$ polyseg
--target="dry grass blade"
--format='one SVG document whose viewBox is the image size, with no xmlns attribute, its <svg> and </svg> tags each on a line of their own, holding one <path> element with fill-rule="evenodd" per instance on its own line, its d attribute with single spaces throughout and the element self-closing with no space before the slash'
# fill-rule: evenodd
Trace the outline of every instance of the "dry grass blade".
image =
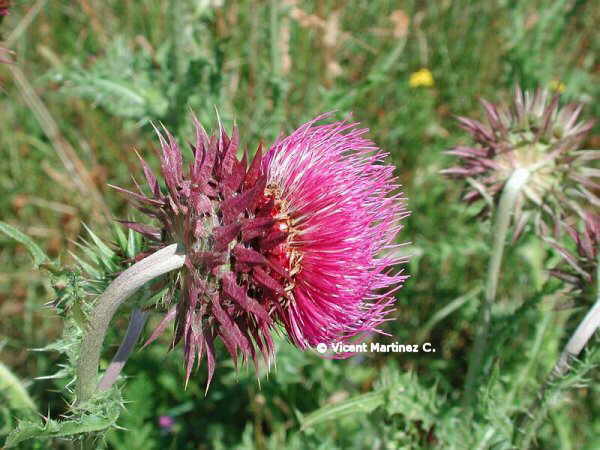
<svg viewBox="0 0 600 450">
<path fill-rule="evenodd" d="M 107 223 L 111 218 L 111 214 L 102 196 L 96 187 L 90 174 L 72 146 L 62 135 L 56 122 L 29 82 L 22 70 L 16 64 L 9 67 L 20 93 L 38 121 L 43 131 L 51 142 L 54 148 L 66 169 L 72 177 L 78 189 L 83 196 L 91 200 L 96 219 Z"/>
</svg>

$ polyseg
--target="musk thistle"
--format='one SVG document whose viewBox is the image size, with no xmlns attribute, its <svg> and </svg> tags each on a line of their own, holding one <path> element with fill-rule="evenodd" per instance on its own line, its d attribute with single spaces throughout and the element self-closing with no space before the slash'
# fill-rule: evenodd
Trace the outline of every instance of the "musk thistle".
<svg viewBox="0 0 600 450">
<path fill-rule="evenodd" d="M 512 106 L 494 105 L 484 100 L 480 101 L 486 113 L 487 124 L 464 117 L 458 118 L 462 128 L 469 132 L 473 140 L 471 144 L 454 148 L 447 153 L 460 157 L 460 165 L 443 171 L 448 176 L 468 180 L 470 187 L 464 198 L 469 203 L 485 198 L 486 202 L 481 214 L 488 214 L 495 205 L 492 233 L 493 242 L 486 279 L 485 297 L 481 305 L 481 318 L 466 378 L 465 401 L 469 404 L 475 400 L 476 387 L 488 341 L 492 307 L 496 296 L 506 238 L 513 216 L 515 224 L 513 238 L 518 239 L 528 222 L 533 221 L 540 235 L 547 237 L 552 233 L 557 236 L 561 227 L 567 227 L 575 215 L 584 218 L 590 206 L 598 207 L 600 200 L 594 191 L 600 187 L 594 180 L 600 176 L 600 170 L 587 166 L 600 157 L 600 151 L 578 150 L 587 132 L 591 129 L 593 121 L 577 122 L 582 106 L 573 104 L 558 108 L 559 96 L 550 97 L 547 91 L 524 92 L 517 86 Z"/>
<path fill-rule="evenodd" d="M 447 152 L 460 158 L 460 165 L 443 171 L 450 177 L 468 179 L 471 185 L 463 199 L 470 203 L 485 197 L 497 202 L 507 180 L 518 169 L 526 169 L 530 176 L 521 191 L 515 207 L 515 238 L 519 236 L 527 222 L 532 219 L 543 235 L 548 235 L 551 228 L 547 222 L 548 217 L 554 224 L 563 225 L 563 218 L 576 214 L 583 218 L 589 205 L 600 206 L 600 199 L 597 195 L 600 170 L 588 166 L 600 157 L 600 151 L 579 150 L 579 146 L 593 125 L 594 121 L 577 122 L 583 105 L 572 104 L 559 108 L 559 94 L 551 98 L 547 90 L 539 90 L 534 93 L 524 91 L 516 87 L 512 106 L 494 105 L 484 100 L 481 101 L 486 114 L 487 124 L 464 117 L 458 117 L 461 127 L 470 133 L 473 139 L 471 144 L 457 147 Z M 490 212 L 487 206 L 483 212 Z"/>
<path fill-rule="evenodd" d="M 175 139 L 167 130 L 157 131 L 161 146 L 159 154 L 164 188 L 145 161 L 140 157 L 150 194 L 121 189 L 139 210 L 155 220 L 156 227 L 136 222 L 122 223 L 147 237 L 151 252 L 177 242 L 185 251 L 185 266 L 172 276 L 171 288 L 166 298 L 169 310 L 148 341 L 156 339 L 171 321 L 175 319 L 173 345 L 183 341 L 187 382 L 195 362 L 206 358 L 209 384 L 214 372 L 216 358 L 214 344 L 219 339 L 235 361 L 257 360 L 260 354 L 268 364 L 274 351 L 272 332 L 281 324 L 291 341 L 302 350 L 326 342 L 345 341 L 377 330 L 391 310 L 395 292 L 406 278 L 392 268 L 403 260 L 394 254 L 396 235 L 401 228 L 399 221 L 407 215 L 392 166 L 382 164 L 387 155 L 362 136 L 368 131 L 346 122 L 317 125 L 323 114 L 286 137 L 278 141 L 265 154 L 260 146 L 251 162 L 246 153 L 238 160 L 239 133 L 235 127 L 230 137 L 220 125 L 217 134 L 209 136 L 194 117 L 195 137 L 189 169 L 185 171 L 182 153 Z"/>
</svg>

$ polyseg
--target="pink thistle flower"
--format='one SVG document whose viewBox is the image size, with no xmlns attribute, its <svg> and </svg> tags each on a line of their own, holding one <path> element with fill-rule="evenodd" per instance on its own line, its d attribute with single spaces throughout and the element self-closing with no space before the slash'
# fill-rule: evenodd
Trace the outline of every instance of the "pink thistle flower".
<svg viewBox="0 0 600 450">
<path fill-rule="evenodd" d="M 193 158 L 186 172 L 178 142 L 165 130 L 158 132 L 162 150 L 159 155 L 166 191 L 144 160 L 140 158 L 151 195 L 116 188 L 128 195 L 139 209 L 160 223 L 159 229 L 136 222 L 122 222 L 128 227 L 142 234 L 149 240 L 151 251 L 176 242 L 186 249 L 186 262 L 181 272 L 174 275 L 166 300 L 169 310 L 146 344 L 157 338 L 171 321 L 176 320 L 173 346 L 183 340 L 187 381 L 195 362 L 206 358 L 209 384 L 215 368 L 214 340 L 220 339 L 235 361 L 252 359 L 256 365 L 259 353 L 269 363 L 275 349 L 271 335 L 277 323 L 283 324 L 292 342 L 302 350 L 320 343 L 343 341 L 375 331 L 391 310 L 395 293 L 406 277 L 393 271 L 393 267 L 404 260 L 394 255 L 396 235 L 402 226 L 398 222 L 407 215 L 392 166 L 382 164 L 386 154 L 362 136 L 368 131 L 344 122 L 316 126 L 315 122 L 327 116 L 320 116 L 276 143 L 264 157 L 260 146 L 250 164 L 246 155 L 239 161 L 237 155 L 239 139 L 237 129 L 230 138 L 220 126 L 219 134 L 209 137 L 195 118 L 196 138 L 192 146 Z"/>
<path fill-rule="evenodd" d="M 574 213 L 583 218 L 588 205 L 600 206 L 600 199 L 596 193 L 600 187 L 597 181 L 600 172 L 592 166 L 594 161 L 600 158 L 600 152 L 591 150 L 580 150 L 579 147 L 595 121 L 577 122 L 582 106 L 573 103 L 559 109 L 559 95 L 552 97 L 544 90 L 539 90 L 534 94 L 522 91 L 517 86 L 512 105 L 494 105 L 484 100 L 481 101 L 486 113 L 487 124 L 463 117 L 458 118 L 462 128 L 471 134 L 473 142 L 465 146 L 460 146 L 446 152 L 460 158 L 460 165 L 442 171 L 451 177 L 470 180 L 470 186 L 464 198 L 469 204 L 485 197 L 497 201 L 507 180 L 516 169 L 527 168 L 531 174 L 518 200 L 515 215 L 516 228 L 515 237 L 519 235 L 528 221 L 533 219 L 542 235 L 547 235 L 550 228 L 544 221 L 544 216 L 549 216 L 557 225 L 562 225 L 563 218 Z M 487 205 L 482 212 L 489 213 Z"/>
<path fill-rule="evenodd" d="M 387 154 L 382 152 L 370 141 L 363 137 L 368 130 L 355 128 L 357 124 L 340 122 L 327 125 L 315 126 L 315 122 L 327 116 L 321 116 L 301 127 L 289 136 L 275 144 L 267 155 L 268 191 L 276 201 L 280 225 L 288 234 L 282 250 L 294 279 L 284 287 L 288 293 L 278 314 L 293 342 L 301 348 L 347 340 L 358 334 L 372 332 L 384 320 L 394 300 L 393 293 L 405 279 L 403 275 L 386 273 L 387 269 L 401 262 L 397 257 L 381 256 L 384 251 L 393 249 L 395 237 L 401 228 L 399 220 L 407 216 L 401 195 L 393 175 L 393 166 L 382 165 Z"/>
<path fill-rule="evenodd" d="M 158 419 L 158 424 L 161 429 L 166 432 L 171 432 L 175 424 L 175 421 L 173 417 L 166 415 L 160 415 Z"/>
<path fill-rule="evenodd" d="M 11 4 L 10 0 L 0 0 L 0 17 L 6 16 L 9 15 L 10 11 Z"/>
</svg>

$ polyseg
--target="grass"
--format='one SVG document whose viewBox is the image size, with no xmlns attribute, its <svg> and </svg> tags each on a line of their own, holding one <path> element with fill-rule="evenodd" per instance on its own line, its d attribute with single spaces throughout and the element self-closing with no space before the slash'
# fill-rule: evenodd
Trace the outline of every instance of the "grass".
<svg viewBox="0 0 600 450">
<path fill-rule="evenodd" d="M 459 446 L 488 448 L 508 433 L 507 419 L 527 408 L 586 306 L 566 309 L 552 306 L 564 302 L 553 290 L 539 294 L 547 276 L 543 269 L 558 258 L 530 234 L 508 249 L 492 321 L 492 342 L 484 363 L 487 378 L 482 385 L 480 408 L 470 429 L 453 403 L 460 395 L 476 325 L 478 297 L 466 301 L 432 324 L 428 319 L 481 285 L 487 263 L 489 224 L 474 220 L 479 208 L 460 203 L 461 187 L 438 174 L 453 161 L 441 151 L 467 139 L 452 116 L 481 116 L 477 99 L 506 100 L 516 82 L 527 88 L 565 85 L 564 98 L 585 103 L 585 117 L 598 117 L 598 59 L 600 40 L 596 31 L 600 10 L 590 1 L 442 1 L 432 2 L 354 1 L 182 1 L 82 0 L 75 2 L 15 1 L 11 15 L 0 23 L 3 39 L 18 31 L 11 46 L 19 60 L 13 68 L 0 66 L 0 220 L 17 225 L 52 255 L 69 264 L 85 223 L 106 239 L 110 236 L 103 205 L 118 219 L 132 214 L 123 199 L 106 185 L 132 186 L 131 175 L 141 176 L 133 147 L 155 164 L 152 153 L 156 141 L 149 121 L 162 121 L 183 139 L 190 134 L 190 107 L 207 128 L 216 125 L 215 107 L 227 126 L 239 125 L 243 144 L 253 152 L 260 141 L 268 143 L 324 110 L 341 118 L 350 114 L 371 130 L 369 136 L 390 153 L 413 211 L 400 238 L 411 243 L 410 281 L 399 293 L 395 320 L 385 328 L 397 341 L 411 343 L 419 335 L 439 349 L 436 353 L 367 355 L 365 360 L 325 361 L 280 342 L 277 369 L 257 383 L 251 370 L 236 375 L 230 364 L 219 368 L 208 396 L 203 397 L 204 372 L 198 372 L 185 393 L 179 352 L 166 353 L 167 340 L 134 355 L 125 370 L 131 376 L 122 393 L 129 402 L 119 424 L 131 431 L 112 431 L 107 438 L 112 448 L 419 448 Z M 51 287 L 41 272 L 32 271 L 29 256 L 21 247 L 0 236 L 0 358 L 25 384 L 40 411 L 56 417 L 67 409 L 54 381 L 33 379 L 57 371 L 58 354 L 29 352 L 58 337 L 62 322 L 42 305 L 52 297 Z M 600 411 L 597 370 L 590 373 L 589 387 L 569 390 L 565 401 L 552 407 L 538 434 L 537 448 L 597 448 Z M 371 413 L 336 419 L 300 431 L 302 418 L 320 408 L 374 392 L 383 400 Z M 392 387 L 402 385 L 409 370 L 414 389 L 404 395 L 388 396 L 381 373 L 390 373 Z M 410 87 L 409 75 L 422 68 L 432 71 L 434 87 Z M 173 415 L 177 423 L 170 433 L 157 427 L 159 415 Z M 1 414 L 0 432 L 15 426 L 11 414 Z M 598 127 L 589 138 L 588 147 L 599 147 Z M 441 400 L 428 401 L 434 386 Z M 405 401 L 405 408 L 389 403 L 395 398 Z M 125 328 L 125 313 L 114 328 Z"/>
</svg>

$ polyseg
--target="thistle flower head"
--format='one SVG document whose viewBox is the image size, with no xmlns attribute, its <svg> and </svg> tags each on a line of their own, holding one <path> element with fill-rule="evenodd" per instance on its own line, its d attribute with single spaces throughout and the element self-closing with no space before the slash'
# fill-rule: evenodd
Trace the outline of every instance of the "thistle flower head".
<svg viewBox="0 0 600 450">
<path fill-rule="evenodd" d="M 579 292 L 584 292 L 595 289 L 595 285 L 594 281 L 598 275 L 598 269 L 600 253 L 600 216 L 594 214 L 588 213 L 585 218 L 583 231 L 580 231 L 573 227 L 567 226 L 567 232 L 574 245 L 574 252 L 569 250 L 552 239 L 548 238 L 547 240 L 559 253 L 563 259 L 563 263 L 557 267 L 550 271 L 552 275 L 570 284 Z"/>
<path fill-rule="evenodd" d="M 10 6 L 11 8 L 10 0 L 0 0 L 0 17 L 7 16 L 10 12 Z"/>
<path fill-rule="evenodd" d="M 264 156 L 260 146 L 250 164 L 246 154 L 238 161 L 239 134 L 235 128 L 230 138 L 221 126 L 217 135 L 209 136 L 195 118 L 196 141 L 192 146 L 193 157 L 188 170 L 184 170 L 182 154 L 176 141 L 165 129 L 159 132 L 161 169 L 166 189 L 161 188 L 160 183 L 147 164 L 140 158 L 151 195 L 116 188 L 128 195 L 142 212 L 157 220 L 158 228 L 135 222 L 122 222 L 128 227 L 143 234 L 155 248 L 178 242 L 186 249 L 186 263 L 168 297 L 172 305 L 150 340 L 156 339 L 171 319 L 175 319 L 174 345 L 183 340 L 188 378 L 196 360 L 206 357 L 210 384 L 215 365 L 214 341 L 219 338 L 235 361 L 252 359 L 256 363 L 260 353 L 268 363 L 274 350 L 271 334 L 277 324 L 283 325 L 292 342 L 303 349 L 321 342 L 344 341 L 365 332 L 376 331 L 393 304 L 393 291 L 399 287 L 405 277 L 388 272 L 401 259 L 381 253 L 393 253 L 395 237 L 400 228 L 399 221 L 406 214 L 391 167 L 382 164 L 385 155 L 371 142 L 362 137 L 367 130 L 356 129 L 356 124 L 343 123 L 315 126 L 321 116 L 275 144 Z"/>
<path fill-rule="evenodd" d="M 534 94 L 522 91 L 517 86 L 512 106 L 496 105 L 481 100 L 486 113 L 487 124 L 463 117 L 458 118 L 462 128 L 471 134 L 473 141 L 470 145 L 457 147 L 447 152 L 460 158 L 460 165 L 443 171 L 447 175 L 457 178 L 469 179 L 471 187 L 463 198 L 469 203 L 485 197 L 497 200 L 506 181 L 515 170 L 521 168 L 527 169 L 531 174 L 517 205 L 516 218 L 518 233 L 530 218 L 534 218 L 544 234 L 549 228 L 544 222 L 544 216 L 549 216 L 558 223 L 563 216 L 574 212 L 583 217 L 588 204 L 599 206 L 600 202 L 596 192 L 600 186 L 595 180 L 600 176 L 599 170 L 589 166 L 600 157 L 600 151 L 578 150 L 580 144 L 593 125 L 593 121 L 577 122 L 582 106 L 574 104 L 559 108 L 559 96 L 550 97 L 547 91 L 539 90 Z"/>
</svg>

